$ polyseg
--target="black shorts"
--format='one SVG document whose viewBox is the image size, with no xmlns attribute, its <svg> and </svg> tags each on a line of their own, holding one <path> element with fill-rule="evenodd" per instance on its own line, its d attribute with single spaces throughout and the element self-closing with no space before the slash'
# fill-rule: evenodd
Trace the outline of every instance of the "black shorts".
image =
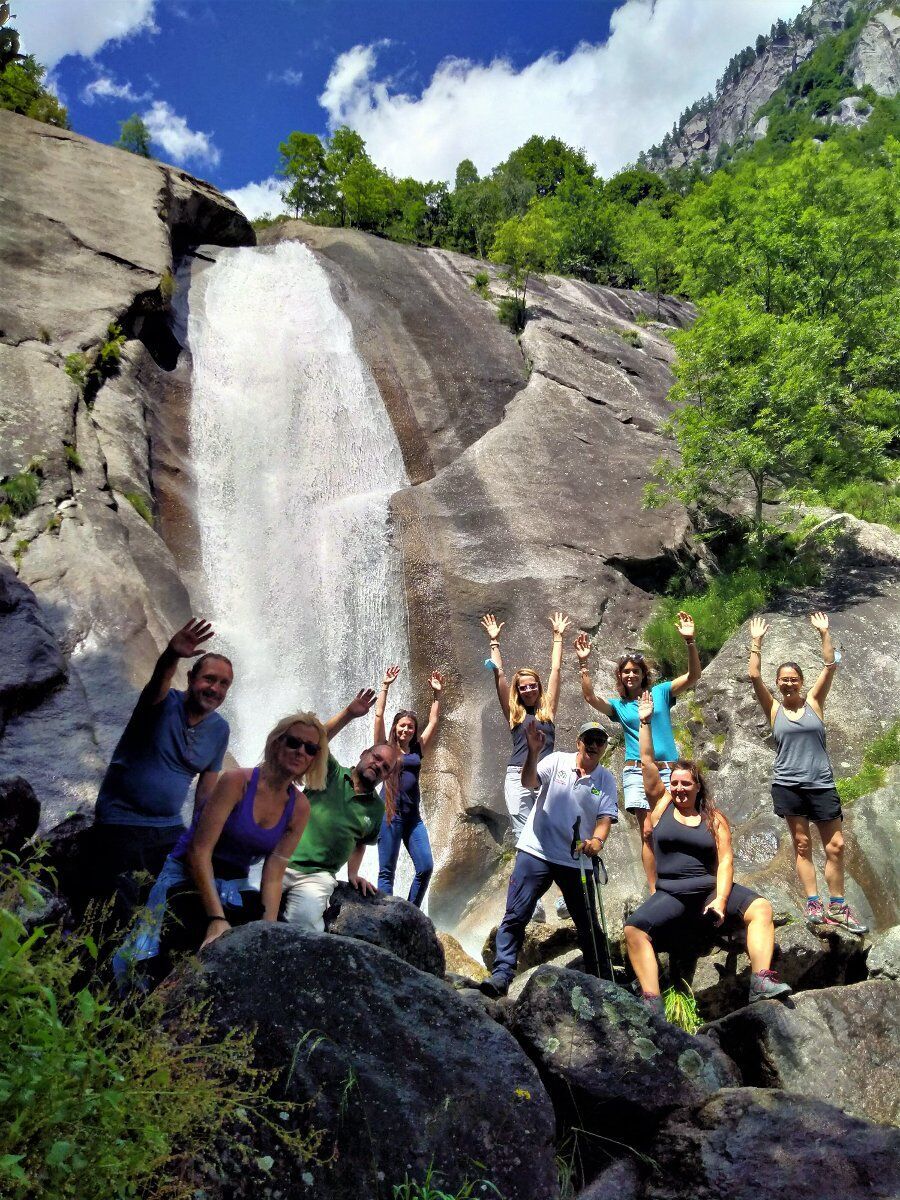
<svg viewBox="0 0 900 1200">
<path fill-rule="evenodd" d="M 814 822 L 824 822 L 842 818 L 842 810 L 839 795 L 834 787 L 814 788 L 797 785 L 785 785 L 773 783 L 771 789 L 775 815 L 784 818 L 790 816 L 804 817 Z"/>
<path fill-rule="evenodd" d="M 715 889 L 708 892 L 677 895 L 659 889 L 626 919 L 625 924 L 641 929 L 653 938 L 662 935 L 670 936 L 676 925 L 715 928 L 714 920 L 703 916 L 703 907 L 715 898 Z M 734 883 L 732 887 L 726 907 L 725 919 L 722 928 L 739 923 L 750 904 L 761 897 L 746 886 Z"/>
</svg>

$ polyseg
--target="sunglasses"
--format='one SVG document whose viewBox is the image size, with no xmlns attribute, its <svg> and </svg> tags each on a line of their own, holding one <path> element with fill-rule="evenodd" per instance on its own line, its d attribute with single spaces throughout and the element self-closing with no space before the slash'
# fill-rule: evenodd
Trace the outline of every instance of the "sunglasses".
<svg viewBox="0 0 900 1200">
<path fill-rule="evenodd" d="M 646 660 L 644 654 L 638 650 L 629 647 L 625 647 L 625 652 L 619 659 L 620 666 L 629 661 L 637 663 L 642 663 Z"/>
<path fill-rule="evenodd" d="M 602 751 L 608 743 L 606 739 L 600 740 L 592 738 L 587 739 L 583 739 L 583 744 L 586 750 L 590 753 L 594 753 Z"/>
<path fill-rule="evenodd" d="M 294 752 L 302 749 L 311 757 L 315 757 L 318 753 L 321 746 L 317 743 L 313 743 L 286 733 L 281 739 L 286 747 Z"/>
</svg>

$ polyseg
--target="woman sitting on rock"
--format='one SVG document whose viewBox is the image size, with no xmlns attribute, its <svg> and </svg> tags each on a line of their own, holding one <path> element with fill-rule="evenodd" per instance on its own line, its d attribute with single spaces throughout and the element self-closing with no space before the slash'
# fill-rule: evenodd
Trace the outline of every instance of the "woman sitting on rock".
<svg viewBox="0 0 900 1200">
<path fill-rule="evenodd" d="M 137 963 L 159 958 L 150 973 L 157 978 L 168 968 L 168 955 L 160 956 L 161 942 L 170 943 L 173 930 L 164 927 L 166 914 L 176 897 L 187 895 L 187 904 L 178 903 L 180 927 L 176 939 L 187 948 L 205 948 L 233 925 L 257 919 L 276 922 L 281 901 L 283 874 L 307 823 L 311 806 L 298 785 L 301 781 L 311 788 L 323 788 L 328 760 L 328 739 L 323 725 L 313 713 L 303 712 L 282 719 L 267 735 L 262 765 L 251 769 L 239 768 L 222 772 L 207 803 L 195 813 L 192 822 L 167 859 L 149 897 L 146 914 L 113 960 L 114 971 L 120 983 L 125 982 Z M 250 868 L 264 862 L 259 893 L 248 880 Z"/>
<path fill-rule="evenodd" d="M 420 735 L 418 731 L 418 718 L 412 710 L 400 710 L 394 716 L 389 736 L 386 737 L 384 718 L 389 689 L 399 675 L 399 666 L 389 666 L 385 672 L 375 710 L 373 742 L 377 745 L 386 741 L 398 748 L 401 757 L 398 763 L 398 777 L 391 778 L 384 786 L 385 812 L 378 841 L 379 865 L 378 890 L 388 895 L 392 895 L 400 847 L 404 844 L 413 862 L 415 874 L 408 896 L 408 901 L 421 908 L 433 870 L 433 858 L 427 829 L 422 818 L 419 779 L 424 754 L 437 728 L 443 679 L 439 673 L 433 671 L 428 682 L 432 690 L 432 701 L 427 725 Z"/>
<path fill-rule="evenodd" d="M 519 668 L 508 683 L 506 678 L 500 649 L 500 633 L 506 622 L 496 622 L 493 612 L 486 614 L 480 621 L 489 638 L 490 657 L 486 664 L 492 667 L 498 701 L 504 716 L 508 720 L 512 736 L 512 752 L 506 769 L 504 797 L 511 821 L 514 839 L 518 841 L 538 793 L 522 785 L 521 772 L 527 756 L 526 718 L 534 719 L 545 737 L 540 760 L 553 752 L 555 740 L 555 718 L 559 695 L 564 634 L 570 623 L 563 613 L 556 612 L 550 618 L 553 635 L 550 670 L 546 694 L 537 671 L 531 667 Z M 543 907 L 539 900 L 533 919 L 539 922 L 546 920 Z"/>
<path fill-rule="evenodd" d="M 785 818 L 793 841 L 796 873 L 806 893 L 806 922 L 811 926 L 827 924 L 838 926 L 853 934 L 864 934 L 868 928 L 856 920 L 844 898 L 844 846 L 841 805 L 826 747 L 824 705 L 832 683 L 837 662 L 830 634 L 827 614 L 816 612 L 809 619 L 821 638 L 823 669 L 808 694 L 803 694 L 803 674 L 797 662 L 786 661 L 777 668 L 775 681 L 782 700 L 776 701 L 761 677 L 761 645 L 769 626 L 763 618 L 751 619 L 748 673 L 753 689 L 771 727 L 777 748 L 771 786 L 775 815 Z M 819 897 L 810 836 L 810 821 L 816 825 L 825 853 L 825 879 L 830 890 L 827 910 Z"/>
<path fill-rule="evenodd" d="M 774 928 L 771 904 L 752 890 L 733 882 L 733 858 L 730 828 L 723 814 L 716 808 L 699 764 L 688 760 L 673 762 L 667 791 L 655 758 L 651 726 L 654 704 L 648 691 L 638 700 L 640 749 L 644 787 L 649 802 L 656 873 L 656 892 L 625 920 L 625 937 L 629 959 L 648 1006 L 663 1012 L 655 947 L 702 928 L 705 920 L 745 927 L 751 969 L 750 1002 L 789 994 L 791 989 L 770 969 L 774 946 Z"/>
<path fill-rule="evenodd" d="M 615 675 L 618 697 L 603 698 L 595 694 L 587 664 L 591 649 L 590 637 L 584 632 L 579 634 L 574 647 L 578 658 L 583 697 L 590 705 L 622 726 L 625 739 L 625 758 L 622 780 L 624 809 L 636 820 L 642 839 L 642 862 L 651 895 L 655 886 L 655 870 L 648 798 L 645 793 L 638 742 L 638 697 L 649 688 L 654 704 L 653 739 L 658 757 L 657 765 L 664 785 L 668 785 L 670 770 L 679 754 L 671 724 L 670 710 L 681 693 L 694 687 L 700 678 L 702 669 L 695 642 L 694 620 L 689 613 L 678 612 L 676 627 L 687 647 L 688 671 L 672 680 L 651 685 L 650 667 L 642 653 L 628 649 L 617 661 Z"/>
</svg>

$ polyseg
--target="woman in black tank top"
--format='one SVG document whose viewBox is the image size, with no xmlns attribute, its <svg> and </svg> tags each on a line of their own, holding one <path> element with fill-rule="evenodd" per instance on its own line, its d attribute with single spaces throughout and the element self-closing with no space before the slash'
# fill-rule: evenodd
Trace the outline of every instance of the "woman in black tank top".
<svg viewBox="0 0 900 1200">
<path fill-rule="evenodd" d="M 668 791 L 663 784 L 655 760 L 650 723 L 653 711 L 652 697 L 645 691 L 639 702 L 641 761 L 646 795 L 650 805 L 657 878 L 655 892 L 626 920 L 625 935 L 629 958 L 648 1007 L 663 1012 L 654 942 L 671 942 L 703 922 L 743 924 L 746 929 L 748 954 L 751 966 L 750 1001 L 784 995 L 792 990 L 770 969 L 774 943 L 774 926 L 770 902 L 734 881 L 731 836 L 727 820 L 716 808 L 699 764 L 682 759 L 673 766 Z"/>
</svg>

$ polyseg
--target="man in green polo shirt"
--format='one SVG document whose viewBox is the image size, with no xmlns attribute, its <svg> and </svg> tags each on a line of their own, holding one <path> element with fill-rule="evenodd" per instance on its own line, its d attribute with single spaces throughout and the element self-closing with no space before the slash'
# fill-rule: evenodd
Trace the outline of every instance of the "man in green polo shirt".
<svg viewBox="0 0 900 1200">
<path fill-rule="evenodd" d="M 359 876 L 365 847 L 377 841 L 385 809 L 376 789 L 395 768 L 398 752 L 395 746 L 383 742 L 365 750 L 354 768 L 348 770 L 330 756 L 325 787 L 320 791 L 307 790 L 311 807 L 309 820 L 284 876 L 285 919 L 301 928 L 317 932 L 324 932 L 323 915 L 336 885 L 336 874 L 346 863 L 350 883 L 364 893 L 377 891 L 374 885 Z"/>
</svg>

